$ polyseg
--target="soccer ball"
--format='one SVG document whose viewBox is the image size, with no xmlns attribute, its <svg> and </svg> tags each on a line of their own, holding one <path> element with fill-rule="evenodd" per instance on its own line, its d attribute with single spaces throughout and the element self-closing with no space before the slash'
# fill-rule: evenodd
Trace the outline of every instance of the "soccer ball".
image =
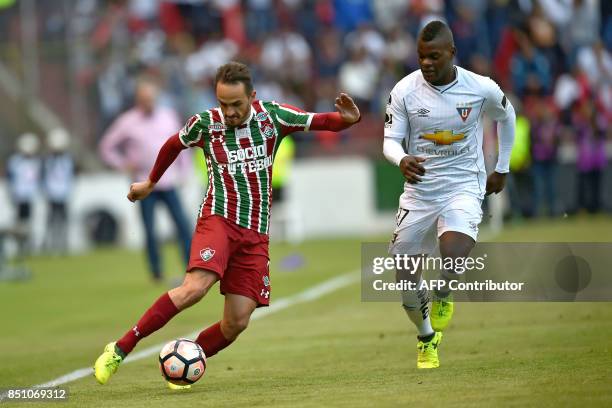
<svg viewBox="0 0 612 408">
<path fill-rule="evenodd" d="M 161 372 L 165 379 L 173 384 L 180 385 L 193 384 L 203 376 L 206 368 L 206 357 L 201 347 L 196 343 L 187 339 L 177 339 L 166 344 L 162 349 L 159 356 L 159 360 Z"/>
</svg>

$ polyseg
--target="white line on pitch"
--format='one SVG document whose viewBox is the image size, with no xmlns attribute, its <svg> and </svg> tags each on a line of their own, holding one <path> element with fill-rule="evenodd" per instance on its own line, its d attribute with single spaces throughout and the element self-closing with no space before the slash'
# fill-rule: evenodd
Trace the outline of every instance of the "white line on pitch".
<svg viewBox="0 0 612 408">
<path fill-rule="evenodd" d="M 298 304 L 312 301 L 349 285 L 358 281 L 360 276 L 357 270 L 349 273 L 330 279 L 294 295 L 276 300 L 268 307 L 256 309 L 250 320 L 257 320 L 285 309 Z M 45 383 L 36 385 L 32 388 L 54 387 L 61 385 L 92 375 L 92 368 L 89 367 L 76 370 Z M 165 343 L 160 343 L 129 355 L 122 364 L 125 364 L 143 359 L 158 353 Z M 200 331 L 196 331 L 186 336 L 188 338 L 194 338 Z M 0 402 L 6 397 L 6 392 L 0 395 Z"/>
</svg>

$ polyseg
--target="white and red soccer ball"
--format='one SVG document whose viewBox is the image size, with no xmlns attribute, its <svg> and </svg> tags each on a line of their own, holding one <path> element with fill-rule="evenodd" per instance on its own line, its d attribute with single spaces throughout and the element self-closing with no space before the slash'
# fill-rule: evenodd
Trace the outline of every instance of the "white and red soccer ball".
<svg viewBox="0 0 612 408">
<path fill-rule="evenodd" d="M 206 357 L 201 347 L 196 343 L 187 339 L 178 339 L 168 342 L 162 349 L 159 356 L 159 360 L 161 372 L 165 379 L 170 382 L 177 385 L 183 385 L 192 384 L 199 380 L 204 374 L 206 367 Z"/>
</svg>

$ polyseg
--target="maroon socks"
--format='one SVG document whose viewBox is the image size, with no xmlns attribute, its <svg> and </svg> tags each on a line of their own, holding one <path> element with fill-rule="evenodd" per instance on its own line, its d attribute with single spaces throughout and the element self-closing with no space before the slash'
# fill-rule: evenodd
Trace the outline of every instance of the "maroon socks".
<svg viewBox="0 0 612 408">
<path fill-rule="evenodd" d="M 195 342 L 200 345 L 204 351 L 207 358 L 208 358 L 214 355 L 231 344 L 234 340 L 227 340 L 224 336 L 221 330 L 220 323 L 221 322 L 217 322 L 200 333 Z"/>
<path fill-rule="evenodd" d="M 117 341 L 117 346 L 125 355 L 129 354 L 140 340 L 161 328 L 179 312 L 166 292 L 146 311 L 135 326 L 124 335 L 121 339 Z"/>
</svg>

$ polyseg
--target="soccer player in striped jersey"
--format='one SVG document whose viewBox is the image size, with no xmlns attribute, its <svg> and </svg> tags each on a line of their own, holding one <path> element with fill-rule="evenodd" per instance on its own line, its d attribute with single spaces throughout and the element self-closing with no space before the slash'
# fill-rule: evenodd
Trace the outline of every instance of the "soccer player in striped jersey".
<svg viewBox="0 0 612 408">
<path fill-rule="evenodd" d="M 504 188 L 514 138 L 515 116 L 513 107 L 495 82 L 490 79 L 453 65 L 453 59 L 456 52 L 451 31 L 442 21 L 433 21 L 425 26 L 418 36 L 418 50 L 420 69 L 400 80 L 391 92 L 387 106 L 383 148 L 386 158 L 400 169 L 406 180 L 398 211 L 397 224 L 389 250 L 391 254 L 419 255 L 432 253 L 437 243 L 443 259 L 451 258 L 455 266 L 455 259 L 467 257 L 475 244 L 482 215 L 481 204 L 485 194 L 498 193 Z M 450 321 L 454 308 L 450 291 L 442 289 L 435 291 L 430 314 L 428 305 L 429 297 L 426 288 L 416 291 L 404 291 L 403 305 L 410 319 L 417 328 L 417 368 L 435 368 L 439 366 L 438 347 L 444 330 Z M 498 123 L 499 155 L 495 170 L 487 177 L 482 147 L 483 137 L 482 117 L 484 113 Z M 408 271 L 398 270 L 398 279 L 411 280 L 420 285 L 420 271 Z M 461 270 L 443 270 L 440 277 L 447 281 L 456 279 Z"/>
<path fill-rule="evenodd" d="M 124 358 L 136 345 L 138 341 L 164 326 L 176 314 L 200 301 L 216 282 L 220 280 L 220 291 L 226 297 L 221 320 L 201 332 L 196 340 L 209 358 L 231 344 L 247 326 L 252 312 L 258 307 L 268 305 L 271 291 L 269 272 L 268 237 L 272 189 L 271 184 L 274 156 L 282 138 L 291 132 L 313 130 L 340 131 L 360 121 L 359 109 L 348 95 L 341 93 L 335 100 L 336 113 L 309 113 L 288 105 L 257 100 L 248 68 L 241 63 L 231 62 L 219 68 L 214 82 L 219 106 L 191 117 L 180 131 L 168 139 L 160 151 L 148 180 L 132 184 L 128 196 L 129 201 L 141 200 L 151 193 L 156 183 L 182 150 L 190 147 L 201 148 L 205 155 L 209 181 L 206 195 L 200 208 L 196 229 L 192 240 L 191 253 L 186 275 L 182 285 L 163 294 L 122 338 L 108 344 L 94 365 L 94 375 L 99 383 L 105 384 Z"/>
</svg>

